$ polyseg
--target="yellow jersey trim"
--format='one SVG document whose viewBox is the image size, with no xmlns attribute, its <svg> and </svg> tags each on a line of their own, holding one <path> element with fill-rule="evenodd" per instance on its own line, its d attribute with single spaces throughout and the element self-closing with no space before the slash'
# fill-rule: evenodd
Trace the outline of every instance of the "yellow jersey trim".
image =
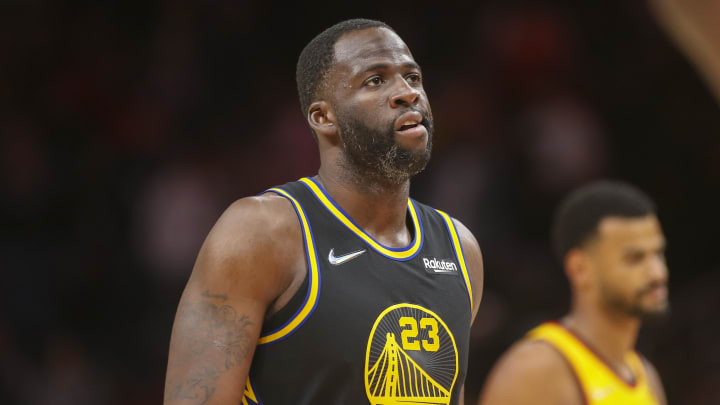
<svg viewBox="0 0 720 405">
<path fill-rule="evenodd" d="M 531 340 L 540 340 L 551 344 L 568 362 L 576 376 L 587 405 L 609 405 L 613 404 L 634 405 L 655 405 L 659 404 L 648 382 L 643 361 L 636 352 L 630 351 L 625 354 L 625 362 L 630 368 L 634 375 L 634 382 L 625 381 L 606 360 L 571 330 L 558 322 L 552 321 L 541 324 L 529 332 L 527 338 Z"/>
<path fill-rule="evenodd" d="M 310 189 L 310 190 L 326 209 L 342 223 L 347 228 L 379 253 L 389 258 L 405 261 L 411 259 L 419 252 L 423 242 L 423 229 L 412 200 L 408 198 L 408 210 L 411 216 L 415 232 L 414 240 L 408 247 L 402 248 L 392 248 L 384 246 L 378 242 L 361 228 L 330 198 L 322 187 L 312 179 L 306 177 L 299 180 Z"/>
<path fill-rule="evenodd" d="M 242 405 L 257 405 L 261 403 L 258 399 L 256 394 L 251 383 L 249 376 L 248 377 L 243 395 L 241 402 Z"/>
<path fill-rule="evenodd" d="M 451 238 L 452 244 L 461 269 L 468 293 L 470 301 L 471 312 L 474 307 L 473 300 L 473 295 L 471 279 L 467 269 L 461 242 L 458 235 L 452 218 L 446 213 L 436 209 L 436 210 L 444 220 L 448 229 L 449 234 Z"/>
<path fill-rule="evenodd" d="M 310 316 L 314 310 L 318 302 L 320 286 L 320 275 L 316 250 L 311 228 L 301 204 L 291 195 L 284 190 L 277 188 L 271 188 L 266 192 L 274 192 L 288 199 L 292 204 L 301 222 L 303 237 L 305 245 L 309 271 L 308 293 L 304 302 L 300 309 L 288 322 L 276 330 L 260 337 L 257 344 L 261 345 L 272 343 L 287 337 L 300 327 Z"/>
</svg>

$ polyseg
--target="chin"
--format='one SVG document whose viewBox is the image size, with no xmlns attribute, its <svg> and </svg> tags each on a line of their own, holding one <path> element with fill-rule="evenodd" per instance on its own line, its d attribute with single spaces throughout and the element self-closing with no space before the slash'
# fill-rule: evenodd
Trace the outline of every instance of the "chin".
<svg viewBox="0 0 720 405">
<path fill-rule="evenodd" d="M 395 135 L 395 143 L 402 149 L 412 153 L 423 153 L 423 151 L 427 149 L 428 145 L 428 136 L 426 135 L 416 138 L 407 139 L 400 135 Z"/>
<path fill-rule="evenodd" d="M 670 312 L 670 308 L 669 303 L 665 302 L 665 303 L 658 305 L 650 307 L 640 308 L 636 310 L 636 314 L 641 320 L 645 321 L 649 321 L 663 319 L 667 317 Z"/>
</svg>

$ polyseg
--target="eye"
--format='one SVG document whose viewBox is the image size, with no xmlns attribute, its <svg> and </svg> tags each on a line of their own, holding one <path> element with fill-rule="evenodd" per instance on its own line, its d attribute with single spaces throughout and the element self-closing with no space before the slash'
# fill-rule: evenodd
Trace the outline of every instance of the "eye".
<svg viewBox="0 0 720 405">
<path fill-rule="evenodd" d="M 422 80 L 420 75 L 417 73 L 412 73 L 406 76 L 406 80 L 411 84 L 416 84 L 421 83 Z"/>
<path fill-rule="evenodd" d="M 377 76 L 374 76 L 365 81 L 365 86 L 374 87 L 378 86 L 383 83 L 383 79 L 381 77 Z"/>
<path fill-rule="evenodd" d="M 632 251 L 625 254 L 624 257 L 625 262 L 630 265 L 636 265 L 640 263 L 644 260 L 645 256 L 644 252 L 640 251 Z"/>
</svg>

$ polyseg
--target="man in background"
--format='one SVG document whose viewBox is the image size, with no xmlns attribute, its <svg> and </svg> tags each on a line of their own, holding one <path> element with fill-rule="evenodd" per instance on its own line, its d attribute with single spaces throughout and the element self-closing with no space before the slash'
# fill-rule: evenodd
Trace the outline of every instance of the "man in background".
<svg viewBox="0 0 720 405">
<path fill-rule="evenodd" d="M 553 226 L 553 243 L 571 285 L 572 302 L 570 313 L 561 320 L 547 322 L 530 331 L 524 339 L 513 346 L 498 362 L 490 374 L 480 398 L 480 405 L 561 404 L 590 404 L 657 405 L 666 403 L 662 384 L 653 366 L 633 349 L 642 320 L 663 315 L 668 310 L 667 269 L 664 255 L 665 239 L 652 202 L 644 193 L 632 186 L 617 182 L 597 182 L 581 188 L 569 195 L 559 208 Z"/>
</svg>

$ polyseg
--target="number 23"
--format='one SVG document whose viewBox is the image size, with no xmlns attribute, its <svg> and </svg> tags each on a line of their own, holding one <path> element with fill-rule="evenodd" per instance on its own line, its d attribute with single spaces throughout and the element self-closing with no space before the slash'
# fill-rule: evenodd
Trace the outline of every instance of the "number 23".
<svg viewBox="0 0 720 405">
<path fill-rule="evenodd" d="M 421 318 L 419 327 L 428 331 L 428 339 L 417 340 L 418 330 L 418 324 L 416 319 L 411 317 L 401 317 L 399 320 L 399 325 L 402 329 L 401 336 L 401 342 L 403 350 L 420 350 L 420 342 L 422 342 L 422 347 L 425 351 L 434 352 L 439 349 L 438 325 L 436 319 L 432 318 Z"/>
</svg>

